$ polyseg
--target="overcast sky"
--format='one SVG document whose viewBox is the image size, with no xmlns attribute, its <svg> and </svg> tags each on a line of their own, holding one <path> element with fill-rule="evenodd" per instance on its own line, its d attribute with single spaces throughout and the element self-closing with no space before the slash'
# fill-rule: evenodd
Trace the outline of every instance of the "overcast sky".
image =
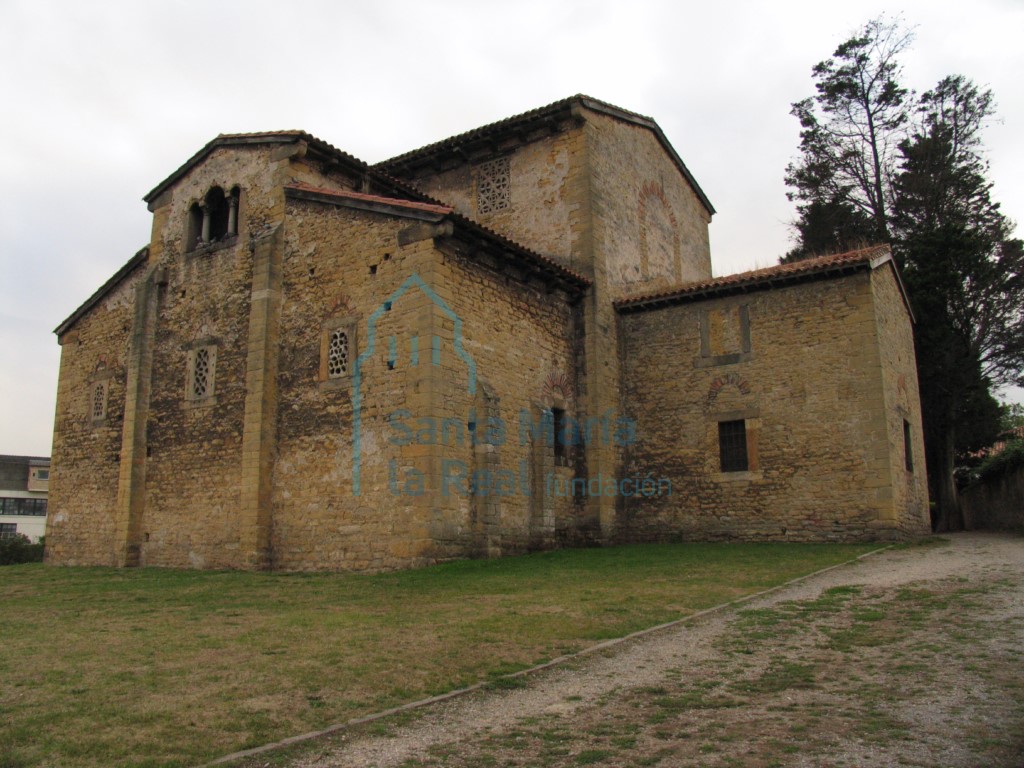
<svg viewBox="0 0 1024 768">
<path fill-rule="evenodd" d="M 387 0 L 276 2 L 48 2 L 44 0 L 0 0 L 0 197 L 0 453 L 49 455 L 60 350 L 51 331 L 150 238 L 150 215 L 140 198 L 218 133 L 301 128 L 370 163 L 580 92 L 655 118 L 718 210 L 710 229 L 716 275 L 770 265 L 789 247 L 791 209 L 782 176 L 798 145 L 798 126 L 789 104 L 814 93 L 810 70 L 864 22 L 884 11 L 916 27 L 916 43 L 904 60 L 906 84 L 925 91 L 946 74 L 960 73 L 994 89 L 1001 119 L 986 132 L 996 196 L 1011 217 L 1024 220 L 1024 45 L 1024 2 L 1017 0 L 864 2 L 686 2 L 682 0 L 539 1 Z"/>
</svg>

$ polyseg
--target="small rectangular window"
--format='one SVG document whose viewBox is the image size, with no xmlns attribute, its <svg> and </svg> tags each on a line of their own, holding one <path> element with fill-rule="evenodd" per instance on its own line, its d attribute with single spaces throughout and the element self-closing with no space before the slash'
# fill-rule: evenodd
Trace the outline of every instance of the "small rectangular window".
<svg viewBox="0 0 1024 768">
<path fill-rule="evenodd" d="M 348 379 L 352 374 L 357 360 L 356 320 L 353 316 L 326 319 L 321 326 L 320 361 L 319 381 L 322 387 L 333 389 L 346 386 Z"/>
<path fill-rule="evenodd" d="M 905 465 L 906 470 L 912 472 L 914 468 L 913 461 L 913 457 L 911 433 L 911 428 L 908 421 L 904 419 L 903 422 L 903 435 L 904 443 Z"/>
<path fill-rule="evenodd" d="M 719 432 L 720 464 L 722 472 L 747 472 L 749 467 L 748 459 L 745 420 L 736 420 L 734 421 L 724 421 L 718 423 Z"/>
<path fill-rule="evenodd" d="M 5 498 L 0 500 L 0 514 L 18 516 L 45 516 L 47 512 L 47 499 L 41 499 Z"/>
<path fill-rule="evenodd" d="M 336 378 L 346 375 L 349 371 L 349 341 L 347 329 L 336 329 L 330 332 L 328 355 L 328 378 Z"/>
<path fill-rule="evenodd" d="M 487 214 L 511 208 L 510 158 L 506 156 L 479 165 L 477 169 L 477 214 Z"/>
<path fill-rule="evenodd" d="M 88 393 L 89 401 L 88 406 L 90 422 L 94 425 L 102 425 L 107 416 L 109 385 L 110 378 L 102 378 L 91 383 Z"/>
<path fill-rule="evenodd" d="M 554 462 L 556 466 L 566 466 L 568 462 L 568 458 L 567 445 L 570 441 L 571 437 L 566 432 L 566 421 L 565 410 L 558 408 L 552 408 L 553 434 L 554 458 Z"/>
<path fill-rule="evenodd" d="M 208 349 L 203 348 L 196 350 L 192 381 L 193 397 L 197 398 L 202 398 L 206 396 L 210 386 L 210 354 Z"/>
<path fill-rule="evenodd" d="M 216 345 L 207 345 L 193 348 L 188 353 L 187 377 L 185 394 L 186 400 L 195 405 L 210 405 L 214 403 L 216 373 L 217 351 Z"/>
<path fill-rule="evenodd" d="M 0 538 L 6 538 L 13 537 L 17 532 L 17 524 L 13 523 L 0 523 Z"/>
</svg>

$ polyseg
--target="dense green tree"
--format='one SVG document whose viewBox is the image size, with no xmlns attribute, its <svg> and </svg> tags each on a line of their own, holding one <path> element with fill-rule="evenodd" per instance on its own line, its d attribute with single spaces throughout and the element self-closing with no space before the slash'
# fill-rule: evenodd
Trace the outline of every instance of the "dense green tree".
<svg viewBox="0 0 1024 768">
<path fill-rule="evenodd" d="M 917 321 L 915 331 L 930 490 L 937 509 L 935 524 L 945 530 L 963 525 L 952 474 L 957 454 L 989 443 L 998 430 L 999 410 L 991 392 L 994 384 L 1022 381 L 1024 362 L 1024 247 L 1011 237 L 1013 226 L 992 200 L 987 166 L 982 155 L 981 132 L 994 113 L 993 96 L 962 77 L 948 77 L 918 99 L 902 83 L 899 59 L 912 37 L 895 22 L 872 20 L 836 49 L 832 57 L 813 67 L 817 94 L 791 106 L 801 125 L 800 157 L 787 167 L 788 197 L 797 204 L 796 243 L 783 262 L 883 242 L 891 243 L 907 284 Z"/>
<path fill-rule="evenodd" d="M 786 176 L 790 199 L 797 203 L 799 242 L 785 260 L 792 260 L 823 252 L 839 250 L 867 242 L 889 241 L 889 217 L 899 142 L 906 136 L 907 104 L 912 95 L 900 83 L 899 55 L 909 44 L 913 36 L 898 24 L 881 18 L 868 22 L 858 33 L 838 46 L 831 57 L 812 68 L 818 95 L 793 104 L 791 113 L 799 119 L 801 127 L 800 158 L 788 166 Z"/>
<path fill-rule="evenodd" d="M 1000 405 L 1000 431 L 1004 434 L 1014 432 L 1024 427 L 1024 404 L 1018 403 L 1006 403 Z"/>
<path fill-rule="evenodd" d="M 957 453 L 992 441 L 999 428 L 999 409 L 990 392 L 992 383 L 1019 382 L 1024 364 L 1024 251 L 1019 240 L 1011 239 L 1012 225 L 991 199 L 987 165 L 981 155 L 981 130 L 994 112 L 992 95 L 961 77 L 947 77 L 920 99 L 918 126 L 901 145 L 901 172 L 895 182 L 892 224 L 895 248 L 917 317 L 916 342 L 931 491 L 937 506 L 937 528 L 950 531 L 963 527 L 952 474 Z"/>
</svg>

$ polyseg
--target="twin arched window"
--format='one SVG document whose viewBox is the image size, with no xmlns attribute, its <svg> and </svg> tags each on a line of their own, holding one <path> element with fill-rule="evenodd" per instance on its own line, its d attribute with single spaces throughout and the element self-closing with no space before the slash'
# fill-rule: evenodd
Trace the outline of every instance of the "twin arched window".
<svg viewBox="0 0 1024 768">
<path fill-rule="evenodd" d="M 224 241 L 237 235 L 238 231 L 238 214 L 240 190 L 236 185 L 227 195 L 220 186 L 214 186 L 207 193 L 201 202 L 194 202 L 189 210 L 186 249 L 191 251 L 213 243 Z"/>
</svg>

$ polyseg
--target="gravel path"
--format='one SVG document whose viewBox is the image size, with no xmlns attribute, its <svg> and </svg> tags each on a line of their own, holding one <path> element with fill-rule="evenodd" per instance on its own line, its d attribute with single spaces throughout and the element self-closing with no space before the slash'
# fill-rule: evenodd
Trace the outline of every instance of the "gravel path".
<svg viewBox="0 0 1024 768">
<path fill-rule="evenodd" d="M 945 537 L 949 542 L 889 550 L 822 573 L 736 607 L 727 608 L 530 676 L 525 688 L 478 692 L 421 710 L 412 721 L 334 736 L 319 752 L 292 764 L 292 768 L 329 768 L 338 766 L 619 765 L 800 766 L 1024 766 L 1024 537 L 966 532 Z"/>
</svg>

